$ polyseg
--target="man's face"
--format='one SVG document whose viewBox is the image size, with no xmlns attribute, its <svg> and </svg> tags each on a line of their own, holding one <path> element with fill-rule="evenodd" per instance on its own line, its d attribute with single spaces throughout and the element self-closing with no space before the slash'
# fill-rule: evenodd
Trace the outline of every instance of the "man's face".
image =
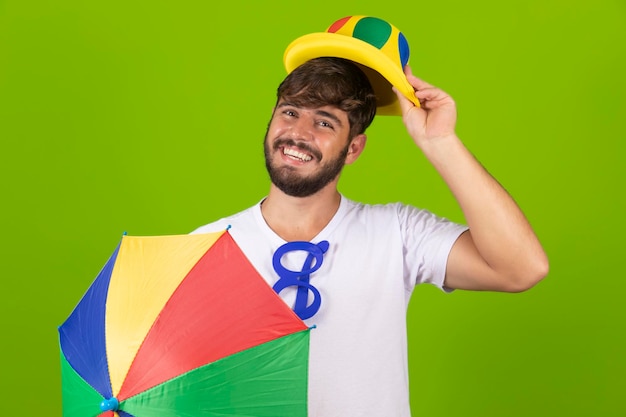
<svg viewBox="0 0 626 417">
<path fill-rule="evenodd" d="M 331 105 L 313 109 L 297 107 L 281 99 L 274 112 L 265 137 L 264 146 L 266 165 L 272 183 L 287 195 L 298 197 L 307 197 L 319 191 L 338 177 L 345 163 L 349 148 L 349 124 L 347 113 Z"/>
</svg>

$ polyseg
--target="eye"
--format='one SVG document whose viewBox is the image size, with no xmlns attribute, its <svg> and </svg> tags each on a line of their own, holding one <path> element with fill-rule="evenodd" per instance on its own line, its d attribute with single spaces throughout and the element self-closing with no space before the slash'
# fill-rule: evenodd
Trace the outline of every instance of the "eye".
<svg viewBox="0 0 626 417">
<path fill-rule="evenodd" d="M 294 110 L 288 109 L 287 109 L 283 111 L 283 114 L 287 116 L 293 117 L 297 116 L 297 114 Z"/>
<path fill-rule="evenodd" d="M 334 126 L 332 124 L 325 120 L 322 120 L 318 122 L 319 125 L 326 128 L 334 129 Z"/>
</svg>

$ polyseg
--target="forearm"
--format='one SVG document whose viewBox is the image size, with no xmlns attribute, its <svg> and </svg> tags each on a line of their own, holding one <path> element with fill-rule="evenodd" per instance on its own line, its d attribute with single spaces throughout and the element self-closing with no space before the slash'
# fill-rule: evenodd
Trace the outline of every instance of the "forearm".
<svg viewBox="0 0 626 417">
<path fill-rule="evenodd" d="M 447 136 L 433 139 L 420 146 L 425 155 L 444 180 L 458 202 L 470 229 L 471 239 L 481 257 L 498 279 L 508 281 L 495 284 L 496 289 L 522 289 L 532 286 L 547 273 L 547 258 L 536 236 L 522 211 L 507 192 L 480 164 L 456 136 Z"/>
</svg>

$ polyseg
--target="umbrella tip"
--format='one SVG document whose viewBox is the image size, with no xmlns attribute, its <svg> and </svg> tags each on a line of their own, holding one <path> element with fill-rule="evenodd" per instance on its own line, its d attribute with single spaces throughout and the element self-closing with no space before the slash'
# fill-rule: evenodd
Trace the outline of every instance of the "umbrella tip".
<svg viewBox="0 0 626 417">
<path fill-rule="evenodd" d="M 124 231 L 123 234 L 123 236 L 126 236 L 127 235 L 127 231 Z"/>
<path fill-rule="evenodd" d="M 226 228 L 226 232 L 227 231 L 232 227 L 229 223 Z"/>
<path fill-rule="evenodd" d="M 309 330 L 316 329 L 317 327 L 315 324 L 311 326 L 310 325 Z"/>
<path fill-rule="evenodd" d="M 100 407 L 101 411 L 118 411 L 119 409 L 119 401 L 114 397 L 113 397 L 109 399 L 105 399 L 100 403 Z"/>
</svg>

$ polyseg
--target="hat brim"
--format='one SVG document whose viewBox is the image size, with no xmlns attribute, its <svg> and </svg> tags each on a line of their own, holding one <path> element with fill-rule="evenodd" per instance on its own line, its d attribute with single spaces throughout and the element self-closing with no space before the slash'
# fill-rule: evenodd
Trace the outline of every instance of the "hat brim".
<svg viewBox="0 0 626 417">
<path fill-rule="evenodd" d="M 320 57 L 335 57 L 347 59 L 359 64 L 371 83 L 377 98 L 377 115 L 401 115 L 401 109 L 397 97 L 390 87 L 394 86 L 415 105 L 419 107 L 419 101 L 415 95 L 415 91 L 408 81 L 402 69 L 380 50 L 364 41 L 340 34 L 323 32 L 308 34 L 295 39 L 286 49 L 283 58 L 284 64 L 288 73 L 309 60 Z"/>
</svg>

